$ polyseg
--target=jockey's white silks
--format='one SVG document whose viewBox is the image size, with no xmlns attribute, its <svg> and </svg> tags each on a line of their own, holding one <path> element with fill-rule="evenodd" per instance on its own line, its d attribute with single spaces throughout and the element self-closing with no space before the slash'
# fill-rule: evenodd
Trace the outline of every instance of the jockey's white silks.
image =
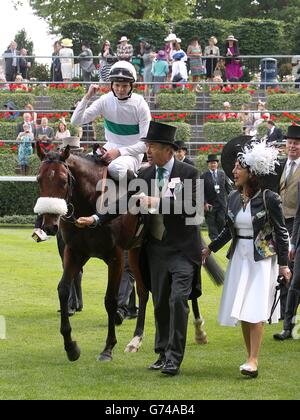
<svg viewBox="0 0 300 420">
<path fill-rule="evenodd" d="M 65 200 L 63 199 L 54 198 L 48 197 L 42 197 L 38 199 L 36 204 L 34 208 L 34 213 L 37 214 L 41 215 L 46 214 L 52 214 L 61 216 L 65 216 L 68 212 L 67 204 Z"/>
</svg>

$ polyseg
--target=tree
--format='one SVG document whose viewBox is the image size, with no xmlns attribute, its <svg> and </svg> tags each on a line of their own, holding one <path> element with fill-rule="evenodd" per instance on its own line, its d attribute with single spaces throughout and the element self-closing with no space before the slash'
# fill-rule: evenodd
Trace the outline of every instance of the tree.
<svg viewBox="0 0 300 420">
<path fill-rule="evenodd" d="M 24 28 L 23 28 L 16 34 L 15 38 L 14 38 L 18 45 L 18 49 L 24 48 L 28 51 L 28 55 L 33 55 L 33 43 L 31 39 L 27 38 L 27 34 Z"/>
<path fill-rule="evenodd" d="M 100 21 L 110 26 L 111 24 L 120 22 L 125 19 L 148 19 L 161 20 L 169 22 L 178 19 L 179 15 L 181 18 L 190 17 L 196 4 L 196 0 L 117 0 L 92 0 L 88 1 L 68 0 L 67 5 L 65 0 L 53 0 L 45 2 L 44 0 L 30 0 L 30 4 L 37 15 L 47 21 L 53 33 L 60 32 L 61 25 L 69 20 L 88 20 L 96 22 Z"/>
</svg>

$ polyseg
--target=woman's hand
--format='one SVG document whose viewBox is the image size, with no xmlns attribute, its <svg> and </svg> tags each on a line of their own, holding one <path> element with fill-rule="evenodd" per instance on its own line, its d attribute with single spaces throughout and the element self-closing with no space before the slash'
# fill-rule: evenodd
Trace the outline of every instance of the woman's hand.
<svg viewBox="0 0 300 420">
<path fill-rule="evenodd" d="M 291 277 L 292 275 L 290 270 L 289 267 L 285 266 L 284 268 L 283 266 L 279 268 L 279 275 L 284 277 L 287 283 L 290 283 Z"/>
<path fill-rule="evenodd" d="M 206 248 L 203 248 L 202 253 L 202 264 L 205 265 L 206 261 L 206 260 L 211 253 L 211 251 L 208 247 L 204 247 Z"/>
</svg>

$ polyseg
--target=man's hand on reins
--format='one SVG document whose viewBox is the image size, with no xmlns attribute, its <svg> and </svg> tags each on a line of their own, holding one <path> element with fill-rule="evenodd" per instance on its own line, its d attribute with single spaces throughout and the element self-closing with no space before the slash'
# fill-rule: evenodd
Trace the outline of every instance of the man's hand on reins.
<svg viewBox="0 0 300 420">
<path fill-rule="evenodd" d="M 89 216 L 91 217 L 81 217 L 77 219 L 75 223 L 76 227 L 80 228 L 84 228 L 95 224 L 95 220 L 93 216 Z"/>
</svg>

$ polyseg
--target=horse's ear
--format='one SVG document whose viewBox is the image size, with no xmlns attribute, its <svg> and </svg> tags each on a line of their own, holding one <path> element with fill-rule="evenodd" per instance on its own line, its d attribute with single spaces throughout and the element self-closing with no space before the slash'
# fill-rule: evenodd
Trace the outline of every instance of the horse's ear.
<svg viewBox="0 0 300 420">
<path fill-rule="evenodd" d="M 70 154 L 70 147 L 68 144 L 65 149 L 61 152 L 60 157 L 60 158 L 62 161 L 66 161 L 69 158 Z"/>
<path fill-rule="evenodd" d="M 36 143 L 36 148 L 37 154 L 40 160 L 43 161 L 45 157 L 45 153 L 42 147 L 40 142 L 38 140 Z"/>
</svg>

